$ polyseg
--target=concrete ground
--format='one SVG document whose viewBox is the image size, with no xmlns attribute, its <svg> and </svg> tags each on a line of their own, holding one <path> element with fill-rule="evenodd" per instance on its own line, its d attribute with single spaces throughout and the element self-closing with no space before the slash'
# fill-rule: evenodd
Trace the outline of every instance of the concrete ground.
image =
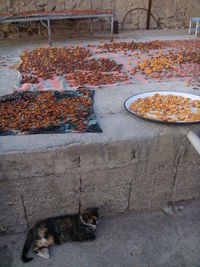
<svg viewBox="0 0 200 267">
<path fill-rule="evenodd" d="M 102 89 L 97 89 L 95 96 L 94 109 L 103 132 L 102 134 L 78 134 L 74 133 L 64 134 L 59 134 L 20 136 L 4 136 L 0 138 L 0 153 L 4 153 L 12 151 L 32 151 L 38 149 L 42 149 L 54 147 L 65 146 L 71 144 L 79 144 L 102 143 L 119 140 L 134 139 L 140 137 L 150 138 L 153 136 L 168 134 L 175 135 L 180 132 L 184 134 L 193 129 L 199 132 L 198 127 L 191 126 L 183 127 L 174 127 L 147 122 L 134 117 L 126 112 L 123 106 L 125 100 L 130 96 L 137 93 L 155 90 L 171 90 L 188 92 L 200 95 L 200 90 L 193 90 L 189 87 L 185 88 L 185 81 L 169 81 L 160 83 L 157 82 L 134 84 L 129 85 L 123 84 L 119 86 L 107 87 L 106 86 Z M 147 41 L 157 39 L 162 40 L 192 39 L 199 38 L 192 35 L 188 35 L 188 29 L 181 29 L 177 30 L 162 30 L 140 31 L 134 31 L 122 33 L 115 37 L 118 41 L 123 40 Z M 26 48 L 32 49 L 47 44 L 47 40 L 36 40 L 22 41 L 2 42 L 0 45 L 0 57 L 7 57 L 6 60 L 11 65 L 18 63 L 20 53 Z M 18 75 L 17 71 L 0 66 L 0 96 L 13 92 L 17 85 Z M 61 40 L 55 37 L 53 44 L 54 46 L 67 45 L 71 44 L 75 45 L 78 43 L 86 44 L 94 42 L 95 43 L 103 39 L 108 40 L 109 35 L 99 35 L 99 38 L 91 38 L 86 35 L 78 36 L 76 35 L 74 39 L 68 38 Z"/>
<path fill-rule="evenodd" d="M 165 195 L 177 183 L 178 198 L 175 190 L 175 200 L 187 196 L 186 199 L 194 195 L 194 191 L 199 193 L 199 164 L 197 156 L 184 138 L 190 129 L 200 133 L 199 125 L 182 127 L 157 124 L 141 120 L 127 113 L 123 106 L 124 101 L 131 95 L 141 92 L 156 90 L 175 90 L 200 94 L 200 90 L 194 90 L 190 87 L 185 88 L 185 81 L 170 81 L 160 83 L 156 82 L 150 83 L 114 86 L 96 90 L 94 109 L 103 132 L 102 134 L 59 134 L 20 136 L 8 136 L 0 137 L 0 156 L 9 164 L 6 170 L 7 176 L 1 173 L 2 183 L 2 203 L 5 204 L 1 210 L 0 219 L 3 213 L 10 214 L 9 220 L 16 226 L 24 221 L 24 212 L 16 212 L 18 207 L 22 208 L 21 199 L 18 190 L 26 185 L 23 193 L 30 200 L 30 196 L 33 192 L 36 197 L 27 202 L 27 206 L 31 208 L 29 214 L 32 221 L 36 219 L 35 213 L 39 213 L 39 217 L 44 218 L 46 210 L 52 212 L 52 205 L 57 213 L 62 204 L 67 209 L 74 201 L 70 194 L 70 200 L 54 189 L 51 182 L 47 188 L 45 182 L 51 181 L 48 173 L 40 174 L 43 179 L 36 179 L 33 175 L 27 181 L 17 176 L 19 164 L 23 175 L 25 171 L 29 177 L 31 168 L 28 164 L 33 161 L 24 153 L 24 162 L 26 158 L 28 163 L 23 170 L 23 160 L 19 163 L 20 159 L 22 152 L 42 151 L 48 148 L 55 148 L 59 151 L 61 147 L 66 147 L 90 144 L 107 144 L 127 140 L 134 144 L 139 144 L 148 150 L 147 141 L 155 140 L 152 144 L 153 157 L 146 149 L 143 158 L 136 149 L 136 160 L 140 161 L 140 166 L 145 168 L 137 178 L 145 184 L 145 190 L 140 189 L 140 199 L 134 195 L 132 201 L 133 207 L 138 199 L 141 203 L 144 199 L 149 201 L 147 192 L 149 192 L 149 177 L 156 181 L 162 188 L 156 196 L 160 203 L 161 198 L 168 201 Z M 26 266 L 62 267 L 71 266 L 81 267 L 110 266 L 134 266 L 188 266 L 200 266 L 200 201 L 198 200 L 187 206 L 183 211 L 170 216 L 159 212 L 149 214 L 125 213 L 121 215 L 102 218 L 97 234 L 97 240 L 91 243 L 70 243 L 51 249 L 52 258 L 48 261 L 38 258 Z M 111 208 L 122 205 L 122 196 L 127 199 L 127 193 L 123 188 L 122 182 L 134 187 L 130 181 L 122 181 L 121 176 L 133 179 L 134 175 L 128 175 L 130 170 L 125 166 L 120 173 L 118 168 L 114 175 L 111 171 L 102 176 L 101 172 L 97 175 L 88 180 L 88 186 L 99 181 L 100 185 L 85 192 L 89 200 L 96 201 L 96 194 L 101 188 L 106 194 L 102 194 L 102 203 L 105 199 L 104 207 L 108 207 L 111 195 Z M 0 236 L 0 267 L 23 267 L 20 257 L 26 233 L 12 236 Z M 126 33 L 120 35 L 118 39 L 123 38 L 132 39 L 138 41 L 146 41 L 156 39 L 180 39 L 197 38 L 189 35 L 186 30 L 163 31 L 146 31 Z M 19 60 L 19 55 L 25 47 L 33 48 L 47 44 L 46 40 L 0 43 L 0 57 L 8 56 L 11 65 Z M 0 96 L 14 91 L 17 80 L 17 72 L 0 66 Z M 123 153 L 117 153 L 111 148 L 110 156 L 111 167 L 131 163 L 124 162 Z M 95 153 L 83 158 L 83 168 L 86 164 L 85 181 L 91 173 L 95 175 L 89 168 L 94 166 L 93 157 L 100 154 Z M 76 44 L 79 40 L 79 35 L 76 39 L 56 40 L 53 45 Z M 187 146 L 187 154 L 180 149 L 180 157 L 178 148 L 180 143 Z M 35 175 L 38 175 L 40 162 L 36 157 Z M 42 203 L 36 192 L 40 192 L 37 188 L 41 188 L 41 197 L 47 194 Z M 110 173 L 115 187 L 110 187 L 109 181 Z M 58 202 L 55 198 L 48 199 L 49 195 L 61 197 Z M 55 179 L 61 188 L 62 184 L 55 173 Z M 81 41 L 85 43 L 90 43 L 91 39 L 86 40 L 84 36 Z M 154 197 L 154 181 L 150 194 Z M 62 167 L 67 168 L 64 164 L 58 166 L 59 174 Z M 102 166 L 101 161 L 96 163 L 98 168 Z M 74 166 L 75 172 L 82 168 Z M 167 165 L 170 159 L 174 164 Z M 189 194 L 182 194 L 189 189 Z M 106 156 L 102 159 L 108 163 Z M 65 153 L 61 157 L 65 161 Z M 61 173 L 62 180 L 66 177 Z M 109 186 L 104 187 L 105 181 Z M 43 170 L 48 172 L 48 167 Z M 168 140 L 171 145 L 168 148 Z M 156 160 L 153 166 L 152 160 Z M 21 184 L 15 184 L 18 180 Z M 158 136 L 159 142 L 155 141 Z M 165 165 L 166 171 L 162 170 Z M 121 202 L 116 202 L 117 198 Z"/>
<path fill-rule="evenodd" d="M 163 212 L 141 213 L 126 213 L 112 217 L 102 218 L 97 230 L 97 238 L 94 242 L 76 243 L 66 243 L 60 246 L 51 247 L 51 258 L 47 260 L 35 256 L 34 260 L 25 265 L 31 267 L 41 266 L 46 267 L 141 267 L 153 267 L 157 266 L 162 267 L 200 267 L 200 199 L 192 202 L 182 204 L 184 209 L 171 215 L 164 214 Z M 20 259 L 22 249 L 26 233 L 17 235 L 0 237 L 0 267 L 20 267 L 25 266 Z"/>
</svg>

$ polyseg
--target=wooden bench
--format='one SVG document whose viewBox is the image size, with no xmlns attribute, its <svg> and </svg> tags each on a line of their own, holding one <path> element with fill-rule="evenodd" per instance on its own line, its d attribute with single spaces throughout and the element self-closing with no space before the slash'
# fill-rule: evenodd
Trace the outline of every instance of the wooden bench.
<svg viewBox="0 0 200 267">
<path fill-rule="evenodd" d="M 189 27 L 189 34 L 191 34 L 191 31 L 195 31 L 195 34 L 197 37 L 198 31 L 200 31 L 200 18 L 190 18 Z M 196 27 L 192 27 L 192 23 L 196 23 Z"/>
</svg>

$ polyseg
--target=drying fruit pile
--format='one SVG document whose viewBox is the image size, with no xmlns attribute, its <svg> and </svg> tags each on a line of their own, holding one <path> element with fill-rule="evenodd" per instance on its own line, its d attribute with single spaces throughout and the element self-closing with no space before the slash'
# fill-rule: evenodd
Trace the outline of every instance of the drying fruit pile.
<svg viewBox="0 0 200 267">
<path fill-rule="evenodd" d="M 156 79 L 160 81 L 167 78 L 172 78 L 176 77 L 190 79 L 186 82 L 186 86 L 193 85 L 194 89 L 198 89 L 200 86 L 199 78 L 200 74 L 200 40 L 161 41 L 156 40 L 149 42 L 115 42 L 105 43 L 98 45 L 97 50 L 95 45 L 90 45 L 86 48 L 77 46 L 75 47 L 57 47 L 59 48 L 44 47 L 38 48 L 31 51 L 25 50 L 21 55 L 21 61 L 16 68 L 22 75 L 21 83 L 38 83 L 43 80 L 52 79 L 56 76 L 65 77 L 71 87 L 88 85 L 91 86 L 99 86 L 107 84 L 114 84 L 118 82 L 123 82 L 135 77 L 137 79 L 136 74 L 141 74 L 147 80 Z M 119 64 L 111 58 L 117 59 L 112 53 L 118 53 L 117 60 L 124 63 Z M 92 57 L 91 50 L 94 50 L 94 54 L 97 58 Z M 124 65 L 127 72 L 122 71 Z M 125 59 L 120 60 L 120 56 L 125 57 Z M 104 57 L 97 54 L 105 54 Z M 125 66 L 127 61 L 129 66 Z M 133 68 L 129 67 L 133 64 Z"/>
<path fill-rule="evenodd" d="M 34 83 L 38 83 L 40 79 L 51 79 L 55 76 L 59 75 L 61 76 L 74 70 L 74 68 L 80 68 L 87 57 L 91 55 L 89 50 L 84 48 L 79 47 L 73 48 L 71 47 L 67 48 L 63 47 L 59 48 L 44 47 L 40 47 L 31 51 L 26 50 L 20 55 L 21 61 L 16 68 L 22 75 L 22 79 L 21 83 L 25 83 L 27 82 Z"/>
<path fill-rule="evenodd" d="M 144 43 L 140 42 L 138 43 L 133 41 L 131 42 L 117 42 L 102 44 L 98 46 L 99 49 L 103 49 L 103 53 L 116 53 L 120 52 L 127 56 L 129 61 L 128 63 L 130 66 L 132 61 L 136 66 L 130 73 L 133 75 L 139 73 L 145 76 L 146 79 L 157 79 L 161 80 L 165 78 L 180 77 L 191 77 L 192 79 L 188 80 L 185 86 L 194 85 L 194 89 L 198 89 L 200 87 L 200 83 L 198 77 L 200 74 L 200 40 L 186 40 L 164 41 L 154 40 L 156 41 L 146 42 Z"/>
<path fill-rule="evenodd" d="M 103 49 L 104 49 L 108 52 L 114 52 L 116 53 L 118 51 L 131 51 L 140 50 L 147 51 L 151 49 L 155 49 L 164 48 L 165 46 L 165 45 L 164 41 L 154 40 L 156 41 L 146 42 L 133 42 L 135 41 L 129 42 L 115 42 L 102 44 L 97 47 Z"/>
<path fill-rule="evenodd" d="M 137 65 L 136 69 L 137 71 L 141 71 L 141 73 L 151 78 L 163 78 L 165 77 L 170 78 L 174 76 L 179 77 L 194 76 L 196 72 L 197 73 L 199 72 L 200 58 L 200 53 L 197 51 L 189 51 L 187 50 L 179 52 L 168 51 L 164 55 L 163 50 L 159 50 L 158 52 L 157 50 L 157 56 L 151 56 L 150 59 L 145 59 L 142 63 Z M 188 64 L 190 64 L 190 70 L 189 72 Z"/>
<path fill-rule="evenodd" d="M 107 72 L 113 72 L 115 71 L 120 72 L 122 68 L 123 65 L 121 64 L 115 64 L 117 63 L 113 60 L 108 59 L 104 58 L 96 59 L 92 58 L 88 60 L 83 62 L 79 68 L 80 70 L 89 71 L 94 70 L 92 71 Z"/>
<path fill-rule="evenodd" d="M 190 48 L 196 49 L 200 49 L 200 41 L 197 39 L 193 39 L 191 40 L 188 39 L 184 40 L 173 40 L 169 41 L 171 40 L 164 41 L 165 47 L 168 47 L 178 49 L 192 49 Z"/>
<path fill-rule="evenodd" d="M 93 102 L 93 91 L 83 90 L 85 91 L 67 91 L 63 92 L 53 91 L 33 92 L 29 91 L 21 93 L 19 92 L 0 98 L 0 134 L 11 132 L 31 133 L 50 132 L 61 132 L 76 131 L 80 132 L 89 131 L 101 131 L 97 123 L 94 115 L 92 106 Z"/>
<path fill-rule="evenodd" d="M 160 121 L 169 122 L 195 122 L 200 121 L 200 100 L 192 100 L 189 98 L 185 98 L 181 96 L 171 95 L 173 94 L 165 95 L 161 95 L 157 93 L 151 97 L 146 97 L 142 99 L 140 98 L 132 103 L 129 108 L 134 113 L 145 118 L 151 119 L 155 119 Z"/>
<path fill-rule="evenodd" d="M 103 59 L 105 58 L 97 59 L 91 58 L 91 54 L 89 49 L 84 48 L 76 46 L 76 48 L 72 47 L 53 48 L 49 47 L 43 47 L 35 49 L 32 51 L 25 50 L 21 55 L 21 62 L 16 68 L 22 75 L 22 79 L 21 83 L 39 83 L 42 79 L 44 80 L 51 79 L 55 76 L 65 76 L 67 80 L 70 80 L 70 86 L 78 86 L 86 84 L 93 85 L 97 85 L 113 83 L 121 81 L 128 79 L 125 74 L 121 73 L 122 65 L 118 64 L 114 61 L 109 59 Z"/>
<path fill-rule="evenodd" d="M 104 73 L 100 71 L 88 72 L 82 71 L 84 72 L 79 71 L 75 71 L 66 75 L 66 79 L 70 81 L 69 85 L 72 86 L 82 86 L 85 84 L 87 84 L 93 86 L 98 86 L 106 84 L 111 84 L 119 82 L 127 81 L 128 79 L 127 75 L 120 73 L 114 74 L 116 73 Z"/>
<path fill-rule="evenodd" d="M 188 50 L 195 49 L 200 49 L 200 41 L 198 40 L 177 40 L 167 41 L 153 40 L 155 41 L 145 42 L 133 42 L 135 41 L 127 42 L 116 42 L 104 43 L 99 45 L 98 48 L 103 49 L 108 52 L 112 52 L 116 53 L 119 51 L 127 52 L 130 51 L 135 52 L 133 51 L 140 50 L 146 52 L 147 54 L 152 50 L 163 49 L 170 48 L 177 49 L 190 49 Z"/>
</svg>

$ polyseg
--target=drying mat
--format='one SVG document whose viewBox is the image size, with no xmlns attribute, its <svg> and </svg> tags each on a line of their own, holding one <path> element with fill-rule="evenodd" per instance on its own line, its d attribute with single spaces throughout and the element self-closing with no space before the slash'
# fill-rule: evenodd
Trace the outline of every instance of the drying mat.
<svg viewBox="0 0 200 267">
<path fill-rule="evenodd" d="M 0 135 L 18 135 L 59 133 L 77 132 L 82 133 L 82 132 L 101 133 L 102 131 L 98 124 L 96 117 L 93 111 L 93 105 L 94 91 L 88 90 L 70 91 L 36 91 L 16 92 L 12 94 L 4 96 L 0 98 Z"/>
</svg>

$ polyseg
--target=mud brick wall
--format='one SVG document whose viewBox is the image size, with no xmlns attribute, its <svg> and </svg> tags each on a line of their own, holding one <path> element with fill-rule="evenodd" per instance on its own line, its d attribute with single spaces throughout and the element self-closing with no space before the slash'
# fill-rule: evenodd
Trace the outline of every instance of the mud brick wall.
<svg viewBox="0 0 200 267">
<path fill-rule="evenodd" d="M 188 27 L 189 18 L 192 17 L 199 16 L 200 12 L 200 0 L 167 0 L 163 1 L 157 0 L 152 0 L 152 12 L 155 17 L 161 24 L 163 28 L 175 28 Z M 41 10 L 64 9 L 64 0 L 56 0 L 52 1 L 46 0 L 37 0 L 37 9 L 35 4 L 35 0 L 0 0 L 0 12 L 2 13 L 7 11 L 7 10 L 16 12 L 25 11 Z M 93 0 L 93 7 L 99 9 L 109 9 L 114 11 L 116 15 L 116 19 L 121 24 L 127 11 L 134 8 L 148 8 L 148 0 Z M 144 29 L 146 26 L 147 13 L 144 11 L 140 11 L 136 10 L 128 15 L 125 24 L 125 29 Z M 89 9 L 91 4 L 91 0 L 65 0 L 66 9 Z M 16 33 L 16 29 L 14 26 L 0 25 L 0 37 L 6 37 L 10 34 Z M 80 22 L 76 29 L 81 30 L 89 30 L 89 24 Z M 74 32 L 74 28 L 71 22 L 66 22 L 66 21 L 61 24 L 68 29 Z M 96 29 L 98 30 L 107 28 L 109 25 L 102 23 L 96 23 Z M 157 23 L 151 18 L 151 28 L 157 27 Z M 58 21 L 58 23 L 58 29 L 60 26 Z M 16 38 L 16 34 L 12 36 Z"/>
</svg>

